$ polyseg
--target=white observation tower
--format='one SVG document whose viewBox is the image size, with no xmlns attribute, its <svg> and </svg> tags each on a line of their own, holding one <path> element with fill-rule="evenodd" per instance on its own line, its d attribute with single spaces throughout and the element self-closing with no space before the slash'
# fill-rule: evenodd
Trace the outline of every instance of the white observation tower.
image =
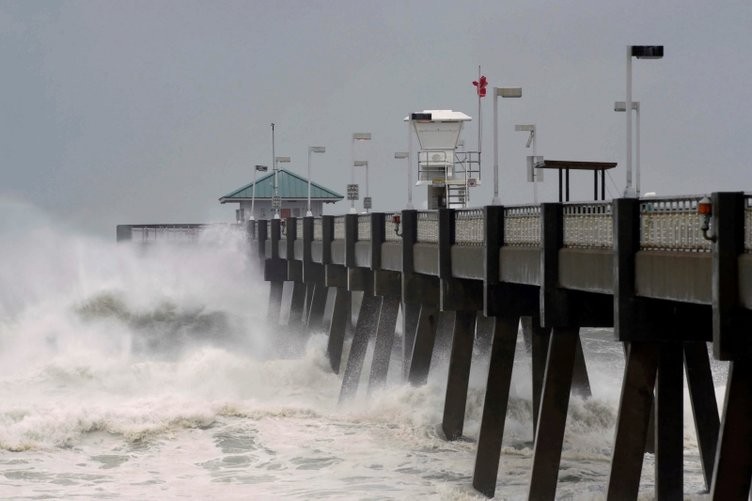
<svg viewBox="0 0 752 501">
<path fill-rule="evenodd" d="M 418 179 L 416 185 L 427 185 L 427 209 L 432 210 L 443 208 L 465 208 L 469 202 L 469 188 L 480 185 L 480 165 L 478 152 L 457 151 L 460 136 L 464 122 L 470 121 L 471 117 L 461 112 L 449 110 L 425 110 L 421 112 L 413 113 L 408 118 L 412 123 L 420 145 L 418 156 Z"/>
</svg>

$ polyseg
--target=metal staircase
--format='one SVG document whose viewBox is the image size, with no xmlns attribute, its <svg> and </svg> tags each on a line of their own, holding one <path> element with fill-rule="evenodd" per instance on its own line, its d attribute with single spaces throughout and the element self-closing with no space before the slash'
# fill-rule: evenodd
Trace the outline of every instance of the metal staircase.
<svg viewBox="0 0 752 501">
<path fill-rule="evenodd" d="M 458 183 L 449 180 L 446 184 L 446 194 L 447 208 L 466 208 L 469 201 L 469 195 L 467 186 L 464 182 Z"/>
</svg>

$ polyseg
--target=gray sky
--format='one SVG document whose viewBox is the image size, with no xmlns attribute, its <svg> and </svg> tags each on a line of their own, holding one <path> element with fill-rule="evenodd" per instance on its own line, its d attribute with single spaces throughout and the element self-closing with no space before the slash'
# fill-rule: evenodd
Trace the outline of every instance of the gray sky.
<svg viewBox="0 0 752 501">
<path fill-rule="evenodd" d="M 103 1 L 4 1 L 0 2 L 0 59 L 4 65 L 0 98 L 0 199 L 28 202 L 67 224 L 110 237 L 117 223 L 231 221 L 235 206 L 221 206 L 216 199 L 251 180 L 253 164 L 272 162 L 270 122 L 277 123 L 277 154 L 293 157 L 289 168 L 305 175 L 308 145 L 326 145 L 327 154 L 314 156 L 314 179 L 343 194 L 349 177 L 352 132 L 372 131 L 374 140 L 356 155 L 367 156 L 371 167 L 371 192 L 376 210 L 402 208 L 406 200 L 405 163 L 393 159 L 393 152 L 406 149 L 405 114 L 428 108 L 452 108 L 473 116 L 463 135 L 468 149 L 477 144 L 477 101 L 472 84 L 479 64 L 493 86 L 523 86 L 523 99 L 500 102 L 501 196 L 505 205 L 532 202 L 532 187 L 524 180 L 525 134 L 513 131 L 514 123 L 535 122 L 539 130 L 538 153 L 552 159 L 618 161 L 608 185 L 611 197 L 624 190 L 625 116 L 612 111 L 613 101 L 625 98 L 625 47 L 629 44 L 665 44 L 664 60 L 634 62 L 634 99 L 642 102 L 642 189 L 662 195 L 752 189 L 751 95 L 752 1 L 651 1 L 388 1 Z M 492 191 L 492 97 L 483 100 L 484 185 L 472 193 L 474 205 L 489 204 Z M 592 189 L 591 176 L 572 175 L 573 198 L 588 199 Z M 548 175 L 540 191 L 542 200 L 554 201 L 557 190 L 556 176 Z M 425 199 L 424 189 L 415 189 L 416 206 Z M 344 201 L 333 211 L 346 212 Z"/>
</svg>

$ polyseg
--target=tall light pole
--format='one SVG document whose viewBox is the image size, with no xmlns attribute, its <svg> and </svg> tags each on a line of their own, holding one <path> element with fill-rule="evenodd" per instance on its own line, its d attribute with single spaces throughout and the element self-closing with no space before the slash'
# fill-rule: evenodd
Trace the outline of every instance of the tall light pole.
<svg viewBox="0 0 752 501">
<path fill-rule="evenodd" d="M 359 133 L 352 133 L 352 153 L 354 157 L 355 144 L 358 142 L 369 141 L 373 138 L 370 132 L 363 132 Z M 355 185 L 355 173 L 354 168 L 355 166 L 354 163 L 351 167 L 351 184 Z M 356 213 L 357 211 L 355 207 L 355 200 L 352 198 L 351 203 L 350 213 Z"/>
<path fill-rule="evenodd" d="M 407 178 L 407 201 L 406 208 L 411 210 L 412 206 L 412 179 L 410 166 L 409 161 L 409 152 L 394 152 L 394 159 L 408 159 L 407 166 L 408 175 Z"/>
<path fill-rule="evenodd" d="M 275 148 L 275 123 L 271 123 L 272 143 L 272 167 L 274 176 L 273 179 L 273 192 L 272 207 L 274 211 L 274 219 L 280 219 L 279 210 L 279 206 L 274 204 L 279 203 L 278 181 L 277 168 Z"/>
<path fill-rule="evenodd" d="M 408 199 L 406 209 L 410 210 L 414 209 L 412 201 L 412 190 L 413 186 L 412 169 L 412 161 L 414 157 L 413 134 L 412 114 L 408 114 L 407 121 L 407 144 L 408 148 L 407 157 L 407 165 Z"/>
<path fill-rule="evenodd" d="M 368 161 L 361 160 L 357 160 L 352 163 L 354 167 L 365 167 L 365 189 L 364 208 L 365 212 L 369 211 L 370 207 L 366 207 L 366 203 L 365 199 L 369 197 L 369 178 Z"/>
<path fill-rule="evenodd" d="M 534 203 L 537 205 L 537 190 L 538 174 L 534 166 L 535 164 L 535 159 L 537 155 L 537 132 L 535 124 L 517 124 L 515 127 L 515 131 L 529 132 L 528 140 L 526 144 L 526 148 L 530 148 L 532 143 L 533 168 L 532 171 L 533 191 Z"/>
<path fill-rule="evenodd" d="M 664 51 L 662 45 L 650 46 L 644 46 L 627 46 L 626 65 L 626 96 L 625 109 L 632 110 L 632 58 L 643 59 L 659 59 L 663 58 Z M 626 122 L 627 153 L 626 157 L 627 161 L 627 178 L 624 197 L 633 197 L 636 195 L 632 184 L 632 113 L 625 113 L 627 119 Z"/>
<path fill-rule="evenodd" d="M 256 186 L 257 172 L 264 172 L 268 171 L 268 167 L 264 165 L 255 165 L 254 170 L 253 184 L 252 193 L 252 203 L 250 220 L 255 220 L 255 198 Z"/>
<path fill-rule="evenodd" d="M 640 189 L 640 101 L 632 101 L 631 109 L 635 112 L 635 117 L 636 121 L 635 126 L 635 155 L 636 159 L 635 166 L 635 175 L 634 179 L 635 189 L 635 195 L 639 198 L 641 192 Z M 614 103 L 614 111 L 621 112 L 625 112 L 627 108 L 625 101 L 618 101 Z"/>
<path fill-rule="evenodd" d="M 493 87 L 493 109 L 494 113 L 493 117 L 494 127 L 494 185 L 494 195 L 492 201 L 492 205 L 500 205 L 499 192 L 499 162 L 498 139 L 498 97 L 500 96 L 504 98 L 518 98 L 522 97 L 522 89 L 518 87 L 510 88 L 505 88 Z"/>
<path fill-rule="evenodd" d="M 308 159 L 307 170 L 308 182 L 307 205 L 307 209 L 306 216 L 308 217 L 313 216 L 311 209 L 311 153 L 325 153 L 325 146 L 309 146 L 308 151 Z"/>
<path fill-rule="evenodd" d="M 288 156 L 274 156 L 275 174 L 275 192 L 273 201 L 273 205 L 275 205 L 275 212 L 274 219 L 280 219 L 281 198 L 279 197 L 278 186 L 278 174 L 279 168 L 276 166 L 280 163 L 290 163 L 292 159 Z"/>
</svg>

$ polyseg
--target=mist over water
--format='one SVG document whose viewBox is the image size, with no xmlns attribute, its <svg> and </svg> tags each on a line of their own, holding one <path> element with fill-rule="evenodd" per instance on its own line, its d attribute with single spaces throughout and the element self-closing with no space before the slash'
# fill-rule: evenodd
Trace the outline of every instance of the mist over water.
<svg viewBox="0 0 752 501">
<path fill-rule="evenodd" d="M 474 358 L 463 441 L 446 442 L 438 431 L 443 408 L 447 354 L 436 354 L 428 384 L 417 389 L 400 383 L 398 357 L 393 358 L 386 390 L 338 407 L 340 378 L 329 370 L 324 332 L 298 333 L 264 323 L 269 290 L 248 258 L 244 235 L 225 230 L 203 234 L 200 245 L 118 245 L 112 241 L 97 240 L 57 226 L 53 218 L 16 201 L 0 200 L 0 259 L 0 498 L 97 498 L 162 499 L 174 497 L 237 499 L 402 499 L 413 497 L 440 499 L 485 499 L 470 488 L 489 360 Z M 593 392 L 591 400 L 571 399 L 558 492 L 563 499 L 602 499 L 607 478 L 623 367 L 621 348 L 604 329 L 585 332 L 584 345 Z M 497 499 L 526 499 L 532 455 L 530 361 L 519 341 L 497 489 Z M 687 495 L 703 489 L 689 405 L 686 398 Z M 643 473 L 643 491 L 647 500 L 652 494 L 652 456 L 647 456 Z"/>
</svg>

